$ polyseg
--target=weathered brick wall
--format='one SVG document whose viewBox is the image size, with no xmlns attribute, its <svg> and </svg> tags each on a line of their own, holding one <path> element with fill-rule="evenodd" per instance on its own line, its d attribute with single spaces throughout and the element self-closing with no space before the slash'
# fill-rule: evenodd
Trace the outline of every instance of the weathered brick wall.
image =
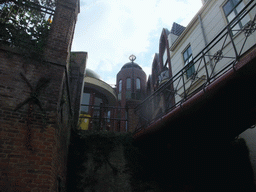
<svg viewBox="0 0 256 192">
<path fill-rule="evenodd" d="M 44 59 L 40 59 L 35 55 L 30 55 L 26 54 L 26 50 L 21 51 L 0 45 L 0 146 L 0 191 L 56 191 L 65 190 L 67 152 L 69 141 L 69 134 L 71 127 L 72 120 L 71 105 L 68 90 L 68 80 L 66 74 L 68 58 L 78 11 L 78 1 L 62 1 L 60 0 L 57 7 L 51 29 L 48 43 L 45 50 Z"/>
<path fill-rule="evenodd" d="M 51 28 L 51 32 L 48 39 L 47 48 L 45 51 L 45 57 L 47 61 L 50 61 L 54 63 L 58 63 L 63 65 L 67 65 L 66 64 L 69 59 L 69 55 L 71 48 L 74 31 L 78 12 L 79 12 L 79 0 L 60 0 L 57 4 L 56 11 L 53 20 Z"/>
<path fill-rule="evenodd" d="M 25 191 L 55 191 L 55 186 L 57 171 L 57 165 L 61 162 L 56 162 L 59 148 L 59 134 L 58 115 L 57 111 L 63 76 L 65 71 L 65 67 L 51 65 L 33 60 L 23 59 L 25 58 L 21 55 L 3 50 L 0 50 L 0 69 L 1 73 L 0 80 L 0 92 L 1 134 L 1 140 L 0 151 L 1 157 L 0 161 L 1 173 L 1 186 L 6 188 L 10 187 L 12 191 L 16 190 Z M 35 90 L 40 78 L 49 79 L 49 83 L 38 93 L 37 100 L 31 98 L 33 92 L 29 85 Z M 31 97 L 30 102 L 19 105 Z M 40 103 L 45 113 L 40 109 L 38 103 Z M 16 112 L 15 109 L 20 105 L 20 107 Z M 22 73 L 25 78 L 20 74 Z"/>
</svg>

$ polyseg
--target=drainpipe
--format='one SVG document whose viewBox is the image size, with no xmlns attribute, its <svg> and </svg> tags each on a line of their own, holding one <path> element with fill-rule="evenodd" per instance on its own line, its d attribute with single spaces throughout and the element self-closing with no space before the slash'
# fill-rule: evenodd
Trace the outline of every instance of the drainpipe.
<svg viewBox="0 0 256 192">
<path fill-rule="evenodd" d="M 202 21 L 201 16 L 199 13 L 198 17 L 200 24 L 201 30 L 202 32 L 205 45 L 206 47 L 208 44 L 206 37 L 205 32 Z M 208 57 L 210 64 L 210 65 L 212 72 L 213 77 L 215 74 L 214 70 L 213 72 L 214 68 L 213 66 L 212 59 L 211 61 L 209 54 L 210 56 L 210 50 L 209 52 L 207 48 L 208 53 L 209 53 Z"/>
</svg>

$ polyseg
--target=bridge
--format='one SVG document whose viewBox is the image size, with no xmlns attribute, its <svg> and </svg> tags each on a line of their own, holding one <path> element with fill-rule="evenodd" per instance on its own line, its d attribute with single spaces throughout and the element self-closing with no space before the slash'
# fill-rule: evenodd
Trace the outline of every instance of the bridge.
<svg viewBox="0 0 256 192">
<path fill-rule="evenodd" d="M 252 191 L 252 187 L 249 183 L 248 172 L 241 174 L 235 173 L 236 168 L 244 165 L 246 163 L 236 163 L 234 162 L 241 157 L 234 155 L 230 155 L 236 160 L 230 162 L 230 156 L 226 155 L 231 151 L 228 144 L 232 141 L 241 133 L 249 128 L 253 128 L 256 122 L 256 45 L 251 43 L 250 38 L 255 38 L 256 21 L 256 17 L 241 29 L 237 31 L 235 27 L 256 5 L 255 1 L 250 1 L 241 13 L 235 18 L 209 43 L 195 56 L 191 62 L 197 67 L 190 83 L 186 82 L 184 77 L 190 65 L 189 64 L 165 82 L 152 94 L 134 109 L 140 118 L 137 128 L 133 135 L 136 144 L 143 150 L 142 161 L 148 171 L 145 175 L 158 180 L 168 187 L 164 191 L 186 191 L 181 186 L 188 186 L 191 190 L 200 191 Z M 238 43 L 237 36 L 233 33 L 239 33 L 242 37 Z M 238 185 L 243 177 L 247 177 L 242 185 Z M 199 86 L 195 86 L 198 81 L 202 82 Z M 242 170 L 247 170 L 247 168 L 243 167 Z"/>
<path fill-rule="evenodd" d="M 252 0 L 243 10 L 250 8 L 242 15 L 242 11 L 199 53 L 194 57 L 191 63 L 197 66 L 190 84 L 184 81 L 184 77 L 189 65 L 186 66 L 160 86 L 157 90 L 143 101 L 135 110 L 140 117 L 140 122 L 133 136 L 135 140 L 139 140 L 145 137 L 167 131 L 171 131 L 172 135 L 184 133 L 190 137 L 214 138 L 218 137 L 233 138 L 256 123 L 256 101 L 255 97 L 256 87 L 256 63 L 256 44 L 251 45 L 250 37 L 255 37 L 256 24 L 255 23 L 256 17 L 240 30 L 235 29 L 236 24 L 245 17 L 256 5 L 250 5 L 254 2 Z M 237 42 L 237 37 L 233 32 L 243 34 L 243 39 Z M 195 88 L 195 81 L 202 81 L 201 85 Z M 155 111 L 161 111 L 157 114 L 154 114 Z"/>
</svg>

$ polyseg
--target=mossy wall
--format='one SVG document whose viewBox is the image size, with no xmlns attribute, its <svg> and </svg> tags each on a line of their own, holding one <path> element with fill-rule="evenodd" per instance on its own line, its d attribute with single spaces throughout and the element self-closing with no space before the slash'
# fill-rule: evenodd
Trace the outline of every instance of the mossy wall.
<svg viewBox="0 0 256 192">
<path fill-rule="evenodd" d="M 128 170 L 127 164 L 127 160 L 125 159 L 124 148 L 125 143 L 129 142 L 131 136 L 126 134 L 121 134 L 110 132 L 100 132 L 82 131 L 77 132 L 73 132 L 71 144 L 70 148 L 68 170 L 68 191 L 121 191 L 125 192 L 131 191 L 130 178 L 130 174 Z"/>
<path fill-rule="evenodd" d="M 140 150 L 133 145 L 133 139 L 131 133 L 120 133 L 103 131 L 99 132 L 94 131 L 72 131 L 71 144 L 69 150 L 67 184 L 67 191 L 74 192 L 72 191 L 81 192 L 91 192 L 95 191 L 104 192 L 117 192 L 152 191 L 156 192 L 159 191 L 157 184 L 153 181 L 148 179 L 148 177 L 144 177 L 145 169 L 148 168 L 141 166 L 142 159 Z"/>
</svg>

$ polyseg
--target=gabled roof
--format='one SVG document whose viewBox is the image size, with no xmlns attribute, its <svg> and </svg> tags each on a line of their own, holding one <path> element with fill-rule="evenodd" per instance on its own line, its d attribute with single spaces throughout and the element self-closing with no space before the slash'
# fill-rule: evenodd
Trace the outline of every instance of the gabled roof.
<svg viewBox="0 0 256 192">
<path fill-rule="evenodd" d="M 175 22 L 174 21 L 171 31 L 171 33 L 175 35 L 180 36 L 182 32 L 187 28 L 183 26 L 178 24 Z"/>
</svg>

